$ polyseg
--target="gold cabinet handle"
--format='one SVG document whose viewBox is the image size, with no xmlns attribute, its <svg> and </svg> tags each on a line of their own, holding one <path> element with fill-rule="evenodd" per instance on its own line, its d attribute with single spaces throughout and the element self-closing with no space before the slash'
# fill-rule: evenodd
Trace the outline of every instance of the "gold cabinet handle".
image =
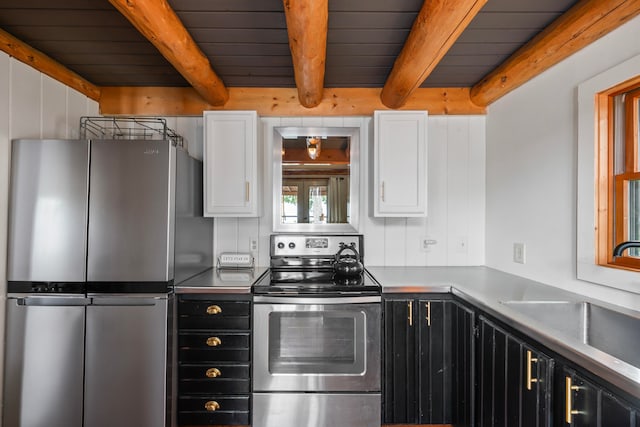
<svg viewBox="0 0 640 427">
<path fill-rule="evenodd" d="M 426 320 L 427 326 L 431 327 L 431 308 L 430 301 L 425 304 L 426 310 Z"/>
<path fill-rule="evenodd" d="M 221 339 L 218 337 L 210 337 L 206 340 L 206 344 L 211 347 L 216 347 L 222 344 Z"/>
<path fill-rule="evenodd" d="M 216 378 L 220 376 L 221 376 L 221 371 L 217 368 L 209 368 L 206 372 L 206 376 L 209 378 Z"/>
<path fill-rule="evenodd" d="M 412 326 L 413 324 L 413 316 L 412 301 L 409 301 L 408 304 L 408 318 L 409 326 Z"/>
<path fill-rule="evenodd" d="M 214 401 L 207 401 L 204 406 L 207 411 L 215 411 L 221 408 L 218 402 Z"/>
<path fill-rule="evenodd" d="M 538 358 L 533 358 L 532 356 L 532 352 L 529 350 L 527 350 L 526 361 L 526 389 L 528 390 L 532 390 L 532 383 L 537 382 L 538 382 L 538 378 L 533 378 L 532 373 L 532 364 L 538 362 Z"/>
<path fill-rule="evenodd" d="M 250 201 L 250 183 L 247 181 L 246 180 L 245 187 L 245 201 L 248 202 Z"/>
<path fill-rule="evenodd" d="M 211 305 L 207 307 L 206 312 L 207 314 L 211 315 L 215 315 L 221 313 L 222 311 L 221 307 L 217 305 Z"/>
<path fill-rule="evenodd" d="M 580 388 L 577 386 L 572 385 L 572 378 L 567 376 L 565 379 L 565 385 L 566 411 L 565 416 L 567 424 L 572 424 L 573 415 L 581 413 L 577 410 L 572 409 L 573 404 L 572 401 L 572 391 L 578 391 Z"/>
<path fill-rule="evenodd" d="M 384 202 L 385 202 L 385 185 L 384 181 L 382 181 L 381 186 L 381 201 Z"/>
</svg>

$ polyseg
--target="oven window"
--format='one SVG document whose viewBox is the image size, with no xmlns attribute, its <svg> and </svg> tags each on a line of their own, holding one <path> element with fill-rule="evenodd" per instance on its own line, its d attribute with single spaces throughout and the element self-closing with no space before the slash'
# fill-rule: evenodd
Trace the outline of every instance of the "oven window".
<svg viewBox="0 0 640 427">
<path fill-rule="evenodd" d="M 269 319 L 269 369 L 272 374 L 360 374 L 364 372 L 365 317 L 363 312 L 342 312 L 327 311 L 323 312 L 271 312 Z"/>
</svg>

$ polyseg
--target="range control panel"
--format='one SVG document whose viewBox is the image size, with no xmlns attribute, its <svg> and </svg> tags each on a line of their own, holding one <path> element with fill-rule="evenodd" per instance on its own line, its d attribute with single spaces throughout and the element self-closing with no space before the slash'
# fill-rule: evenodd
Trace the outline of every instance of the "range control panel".
<svg viewBox="0 0 640 427">
<path fill-rule="evenodd" d="M 355 249 L 362 254 L 361 250 L 363 235 L 311 235 L 289 234 L 271 235 L 271 257 L 292 256 L 324 256 L 336 254 L 340 249 L 340 243 L 351 244 L 355 244 Z"/>
</svg>

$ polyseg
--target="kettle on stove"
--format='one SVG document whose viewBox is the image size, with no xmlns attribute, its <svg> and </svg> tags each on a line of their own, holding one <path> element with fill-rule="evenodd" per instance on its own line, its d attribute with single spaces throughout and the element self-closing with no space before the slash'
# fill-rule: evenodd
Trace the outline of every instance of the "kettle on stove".
<svg viewBox="0 0 640 427">
<path fill-rule="evenodd" d="M 360 256 L 355 247 L 355 243 L 347 244 L 340 242 L 340 250 L 335 254 L 334 271 L 337 276 L 355 276 L 360 275 L 364 270 L 364 266 L 360 260 Z M 341 255 L 346 250 L 350 250 L 355 255 Z"/>
</svg>

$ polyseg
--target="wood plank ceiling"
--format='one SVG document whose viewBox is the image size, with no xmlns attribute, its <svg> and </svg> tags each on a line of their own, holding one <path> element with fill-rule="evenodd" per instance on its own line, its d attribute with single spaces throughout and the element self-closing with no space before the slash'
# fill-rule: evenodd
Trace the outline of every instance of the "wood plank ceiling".
<svg viewBox="0 0 640 427">
<path fill-rule="evenodd" d="M 175 67 L 107 0 L 0 0 L 0 28 L 16 38 L 53 59 L 98 87 L 157 87 L 176 88 L 191 86 Z M 233 88 L 296 88 L 296 82 L 283 4 L 283 0 L 167 0 L 171 7 L 225 86 L 233 93 Z M 329 0 L 324 88 L 383 88 L 423 5 L 424 0 Z M 577 0 L 488 0 L 423 82 L 418 85 L 422 88 L 471 88 L 505 61 L 516 51 L 576 4 Z M 447 0 L 426 0 L 438 6 Z"/>
</svg>

